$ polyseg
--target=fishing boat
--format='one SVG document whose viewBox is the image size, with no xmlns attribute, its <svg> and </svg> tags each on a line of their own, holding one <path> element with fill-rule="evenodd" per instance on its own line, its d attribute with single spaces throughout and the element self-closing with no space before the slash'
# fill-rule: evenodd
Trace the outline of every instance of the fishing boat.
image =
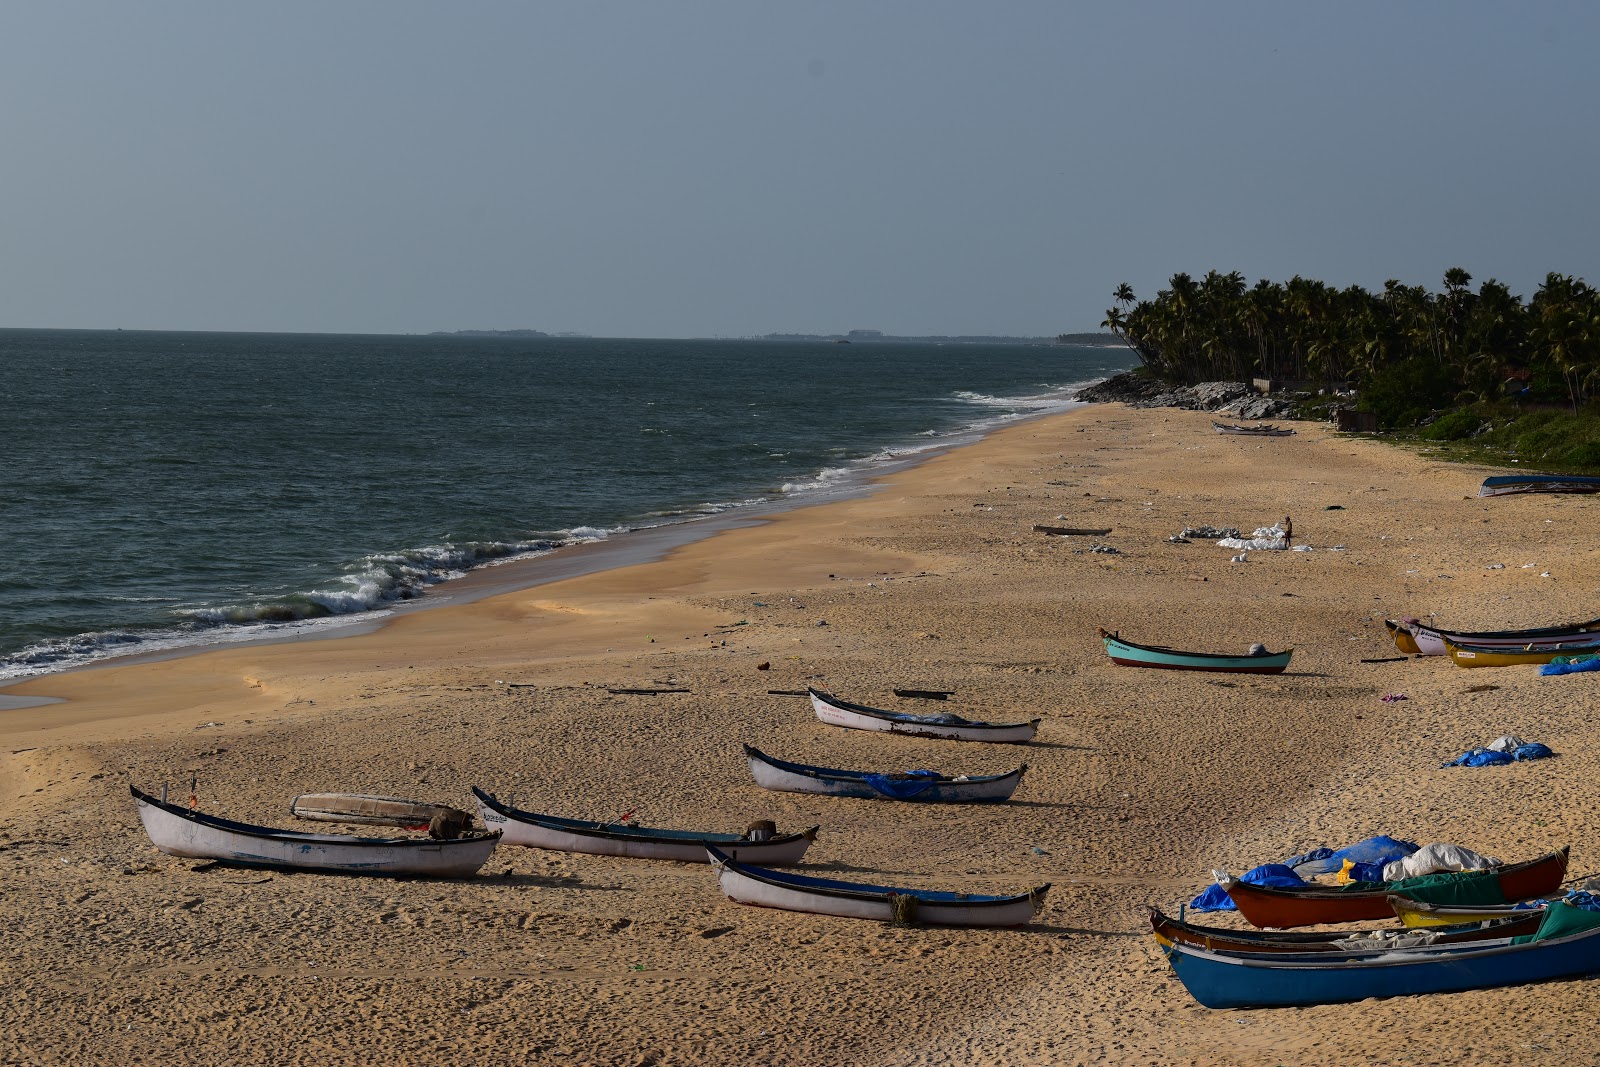
<svg viewBox="0 0 1600 1067">
<path fill-rule="evenodd" d="M 1514 648 L 1472 644 L 1459 644 L 1447 637 L 1444 642 L 1446 650 L 1456 666 L 1467 668 L 1493 667 L 1546 664 L 1561 656 L 1583 655 L 1600 653 L 1600 634 L 1589 634 L 1570 641 L 1545 643 Z"/>
<path fill-rule="evenodd" d="M 1424 624 L 1417 619 L 1384 620 L 1399 649 L 1410 654 L 1447 656 L 1446 639 L 1458 644 L 1517 649 L 1531 647 L 1536 648 L 1592 638 L 1600 641 L 1600 618 L 1582 622 L 1542 628 L 1474 632 L 1449 630 Z"/>
<path fill-rule="evenodd" d="M 1267 652 L 1255 655 L 1231 655 L 1182 651 L 1160 646 L 1138 644 L 1121 638 L 1119 634 L 1101 629 L 1100 634 L 1112 661 L 1124 666 L 1235 673 L 1268 674 L 1283 673 L 1290 661 L 1293 648 L 1275 653 Z"/>
<path fill-rule="evenodd" d="M 214 860 L 231 865 L 280 868 L 335 873 L 445 877 L 467 877 L 480 870 L 502 836 L 497 832 L 444 841 L 425 838 L 365 838 L 343 835 L 303 833 L 241 823 L 206 814 L 149 795 L 130 786 L 143 826 L 154 846 L 170 855 Z"/>
<path fill-rule="evenodd" d="M 418 829 L 425 828 L 436 818 L 459 810 L 449 806 L 409 800 L 402 798 L 361 794 L 322 793 L 297 795 L 290 803 L 290 813 L 295 817 L 313 821 L 334 822 L 361 825 L 385 825 Z"/>
<path fill-rule="evenodd" d="M 788 762 L 767 755 L 752 746 L 744 745 L 749 769 L 757 784 L 766 789 L 849 797 L 935 803 L 1002 802 L 1011 798 L 1027 769 L 1026 763 L 1005 774 L 974 776 L 951 776 L 932 771 L 884 773 L 827 768 Z"/>
<path fill-rule="evenodd" d="M 1332 959 L 1317 955 L 1226 953 L 1156 938 L 1176 975 L 1199 1004 L 1214 1008 L 1301 1006 L 1489 988 L 1586 975 L 1600 971 L 1600 926 L 1593 926 L 1594 916 L 1558 902 L 1533 938 L 1502 939 L 1436 948 L 1407 949 Z"/>
<path fill-rule="evenodd" d="M 1478 492 L 1478 497 L 1489 497 L 1525 493 L 1600 493 L 1600 477 L 1571 475 L 1515 474 L 1489 477 L 1483 483 Z"/>
<path fill-rule="evenodd" d="M 1286 929 L 1319 924 L 1389 919 L 1394 913 L 1387 899 L 1402 883 L 1375 883 L 1371 888 L 1323 886 L 1281 888 L 1256 885 L 1228 877 L 1220 883 L 1246 920 L 1258 928 Z M 1563 848 L 1533 860 L 1474 873 L 1474 887 L 1483 903 L 1511 902 L 1545 896 L 1557 890 L 1567 870 L 1568 848 Z M 1427 895 L 1421 890 L 1398 890 L 1402 895 L 1421 899 Z M 1458 898 L 1469 890 L 1458 885 Z"/>
<path fill-rule="evenodd" d="M 771 870 L 742 862 L 711 846 L 706 849 L 711 862 L 717 870 L 724 895 L 739 903 L 793 911 L 921 925 L 977 927 L 1014 927 L 1029 923 L 1042 907 L 1050 885 L 1046 883 L 1021 894 L 1002 896 L 871 885 Z"/>
<path fill-rule="evenodd" d="M 715 846 L 734 858 L 769 864 L 787 865 L 799 862 L 819 831 L 816 825 L 800 832 L 758 839 L 738 834 L 650 828 L 627 823 L 605 823 L 557 817 L 517 809 L 474 786 L 473 792 L 485 825 L 502 831 L 502 843 L 558 851 L 699 863 L 708 863 L 707 846 Z"/>
<path fill-rule="evenodd" d="M 1088 528 L 1062 527 L 1036 524 L 1032 527 L 1033 531 L 1055 536 L 1104 536 L 1112 533 L 1112 528 Z"/>
<path fill-rule="evenodd" d="M 1037 718 L 1021 723 L 1002 724 L 969 720 L 954 714 L 919 715 L 879 709 L 844 701 L 808 686 L 808 693 L 817 718 L 826 724 L 852 729 L 888 732 L 923 737 L 954 740 L 1005 743 L 1025 743 L 1035 736 L 1041 719 Z"/>
<path fill-rule="evenodd" d="M 1389 906 L 1406 928 L 1434 928 L 1473 923 L 1489 923 L 1513 917 L 1543 914 L 1543 906 L 1525 903 L 1520 907 L 1514 904 L 1469 906 L 1442 905 L 1413 900 L 1399 895 L 1391 895 L 1388 899 Z"/>
<path fill-rule="evenodd" d="M 1278 437 L 1294 435 L 1296 431 L 1291 428 L 1280 428 L 1272 424 L 1258 423 L 1253 426 L 1230 424 L 1212 421 L 1211 425 L 1217 434 L 1265 437 Z"/>
<path fill-rule="evenodd" d="M 1149 908 L 1150 919 L 1156 938 L 1219 952 L 1280 953 L 1324 953 L 1347 954 L 1358 951 L 1391 951 L 1397 948 L 1439 946 L 1533 934 L 1542 920 L 1542 910 L 1524 910 L 1480 920 L 1476 919 L 1425 929 L 1386 928 L 1307 933 L 1240 930 L 1202 926 L 1174 919 L 1155 908 Z"/>
</svg>

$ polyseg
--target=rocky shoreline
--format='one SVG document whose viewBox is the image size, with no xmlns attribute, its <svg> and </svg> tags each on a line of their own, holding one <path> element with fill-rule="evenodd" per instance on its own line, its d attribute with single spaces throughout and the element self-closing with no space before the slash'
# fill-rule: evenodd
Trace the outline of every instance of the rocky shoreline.
<svg viewBox="0 0 1600 1067">
<path fill-rule="evenodd" d="M 1296 403 L 1308 394 L 1287 392 L 1260 395 L 1250 384 L 1242 382 L 1210 382 L 1178 387 L 1131 372 L 1121 373 L 1077 392 L 1075 399 L 1086 402 L 1120 402 L 1135 408 L 1153 408 L 1172 407 L 1229 414 L 1240 419 L 1251 420 L 1282 418 L 1291 416 Z"/>
</svg>

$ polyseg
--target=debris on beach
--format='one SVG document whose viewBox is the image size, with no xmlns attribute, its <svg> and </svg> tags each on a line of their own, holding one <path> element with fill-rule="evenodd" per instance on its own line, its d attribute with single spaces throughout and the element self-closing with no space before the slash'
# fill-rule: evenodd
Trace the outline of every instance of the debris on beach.
<svg viewBox="0 0 1600 1067">
<path fill-rule="evenodd" d="M 1512 763 L 1553 757 L 1555 753 L 1547 746 L 1538 742 L 1531 742 L 1515 735 L 1503 735 L 1481 747 L 1469 749 L 1441 766 L 1447 767 L 1458 766 L 1476 767 L 1500 766 Z"/>
<path fill-rule="evenodd" d="M 1234 537 L 1240 537 L 1240 531 L 1233 527 L 1214 527 L 1207 525 L 1185 527 L 1177 537 L 1187 539 L 1216 540 L 1221 538 Z"/>
<path fill-rule="evenodd" d="M 1279 523 L 1271 526 L 1258 528 L 1247 539 L 1236 532 L 1217 541 L 1219 547 L 1237 549 L 1260 550 L 1286 550 L 1289 546 L 1289 539 L 1292 535 L 1292 528 L 1285 523 Z"/>
</svg>

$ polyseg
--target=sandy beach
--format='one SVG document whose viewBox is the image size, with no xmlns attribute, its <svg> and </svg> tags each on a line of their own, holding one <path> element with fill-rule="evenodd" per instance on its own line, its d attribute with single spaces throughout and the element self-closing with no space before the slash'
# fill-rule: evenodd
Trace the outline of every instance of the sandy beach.
<svg viewBox="0 0 1600 1067">
<path fill-rule="evenodd" d="M 887 478 L 868 496 L 791 511 L 675 549 L 665 558 L 407 615 L 359 636 L 247 647 L 36 678 L 4 692 L 66 701 L 0 713 L 0 970 L 11 994 L 0 1008 L 0 1063 L 975 1064 L 1600 1063 L 1600 981 L 1578 981 L 1430 998 L 1276 1011 L 1209 1011 L 1191 1001 L 1148 937 L 1143 905 L 1177 909 L 1222 869 L 1239 871 L 1323 844 L 1338 847 L 1373 834 L 1460 844 L 1515 861 L 1570 843 L 1574 876 L 1600 871 L 1600 733 L 1591 722 L 1600 675 L 1542 678 L 1531 668 L 1464 671 L 1441 659 L 1364 663 L 1398 656 L 1381 619 L 1428 614 L 1465 629 L 1544 625 L 1600 615 L 1600 498 L 1474 498 L 1487 469 L 1447 465 L 1308 423 L 1284 440 L 1216 436 L 1206 413 L 1101 405 L 1019 424 Z M 916 929 L 742 907 L 723 899 L 710 868 L 503 848 L 467 882 L 398 881 L 209 867 L 157 853 L 137 823 L 127 785 L 185 795 L 194 777 L 202 809 L 249 822 L 289 827 L 288 799 L 307 791 L 381 792 L 467 806 L 475 784 L 552 814 L 737 831 L 754 819 L 823 827 L 808 868 L 840 878 L 988 893 L 1055 885 L 1035 925 L 1005 932 Z M 741 743 L 802 763 L 984 774 L 1031 765 L 1014 802 L 995 806 L 926 806 L 765 792 L 749 781 Z M 953 690 L 947 709 L 1000 722 L 1043 716 L 1036 745 L 956 744 L 827 728 L 793 692 L 810 684 L 862 703 L 925 712 L 947 706 L 893 697 L 893 688 Z M 1296 647 L 1288 674 L 1257 678 L 1130 670 L 1109 663 L 1096 633 L 1103 626 L 1140 641 L 1215 651 Z M 1288 514 L 1305 552 L 1249 553 L 1164 540 L 1189 525 L 1266 526 Z M 1439 766 L 1459 752 L 1510 731 L 1551 745 L 1559 759 L 1473 770 Z M 1034 523 L 1113 528 L 1106 537 L 1045 537 Z M 681 694 L 611 695 L 618 688 L 684 689 Z"/>
</svg>

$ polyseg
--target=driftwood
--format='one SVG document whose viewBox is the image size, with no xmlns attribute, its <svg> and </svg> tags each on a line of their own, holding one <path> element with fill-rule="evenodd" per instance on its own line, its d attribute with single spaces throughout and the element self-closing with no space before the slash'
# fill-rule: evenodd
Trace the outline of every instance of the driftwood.
<svg viewBox="0 0 1600 1067">
<path fill-rule="evenodd" d="M 1042 525 L 1035 525 L 1031 528 L 1036 532 L 1040 532 L 1052 536 L 1104 536 L 1112 533 L 1112 528 L 1083 528 L 1061 527 Z"/>
<path fill-rule="evenodd" d="M 893 692 L 896 697 L 938 700 L 945 700 L 950 696 L 954 695 L 954 691 L 938 691 L 903 689 L 895 689 Z"/>
<path fill-rule="evenodd" d="M 769 690 L 766 691 L 768 695 L 803 696 L 808 696 L 809 692 L 802 690 L 798 691 L 788 690 Z"/>
<path fill-rule="evenodd" d="M 607 693 L 615 695 L 652 695 L 678 693 L 688 693 L 692 690 L 685 688 L 608 688 Z"/>
</svg>

